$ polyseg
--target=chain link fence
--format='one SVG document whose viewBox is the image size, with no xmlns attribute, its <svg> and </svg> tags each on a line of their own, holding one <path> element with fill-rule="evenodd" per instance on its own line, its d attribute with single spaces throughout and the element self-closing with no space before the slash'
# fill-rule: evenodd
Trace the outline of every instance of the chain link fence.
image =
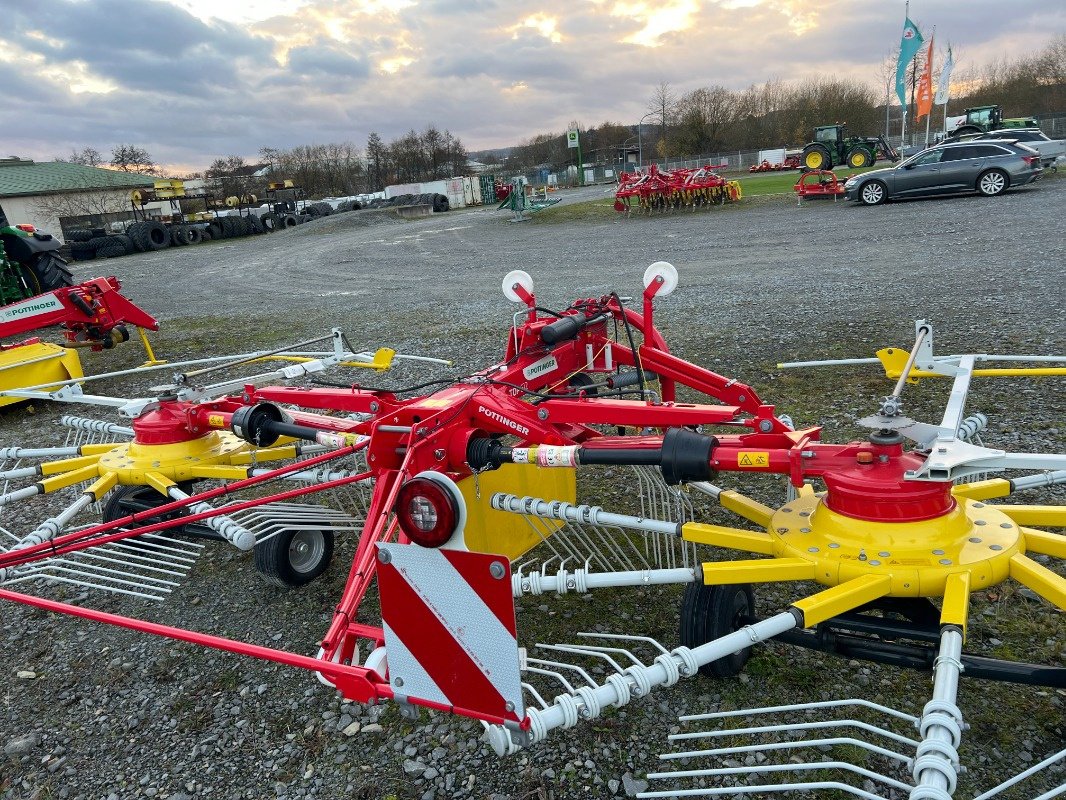
<svg viewBox="0 0 1066 800">
<path fill-rule="evenodd" d="M 773 163 L 779 162 L 781 151 L 796 152 L 801 148 L 787 148 L 783 147 L 759 150 L 720 152 L 660 159 L 646 159 L 640 166 L 643 170 L 654 163 L 662 171 L 697 168 L 708 165 L 720 167 L 722 172 L 746 173 L 751 166 L 758 164 L 766 157 Z M 620 172 L 631 172 L 639 166 L 635 161 L 625 162 L 618 160 L 612 163 L 585 165 L 583 174 L 584 184 L 616 184 Z M 543 169 L 528 172 L 524 176 L 527 183 L 533 186 L 552 186 L 569 187 L 579 185 L 577 166 L 571 166 L 565 170 L 554 172 Z M 917 129 L 908 131 L 905 138 L 898 133 L 899 123 L 897 119 L 891 122 L 897 133 L 888 135 L 887 140 L 894 148 L 902 149 L 908 154 L 925 147 L 926 139 L 924 120 Z M 1066 112 L 1036 115 L 1040 128 L 1052 139 L 1066 139 Z M 935 114 L 930 126 L 929 143 L 931 144 L 943 135 L 943 119 L 937 120 Z M 777 153 L 777 158 L 768 157 L 768 153 Z"/>
</svg>

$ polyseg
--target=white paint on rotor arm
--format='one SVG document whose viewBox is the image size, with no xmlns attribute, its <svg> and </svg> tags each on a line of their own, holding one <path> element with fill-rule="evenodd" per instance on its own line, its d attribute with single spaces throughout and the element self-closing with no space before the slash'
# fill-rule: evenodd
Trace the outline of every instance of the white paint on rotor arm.
<svg viewBox="0 0 1066 800">
<path fill-rule="evenodd" d="M 222 514 L 217 509 L 205 502 L 197 502 L 190 505 L 189 510 L 193 514 L 209 513 L 213 515 L 200 521 L 242 551 L 252 550 L 256 542 L 255 535 L 229 517 Z M 170 486 L 167 495 L 176 500 L 188 500 L 191 496 L 175 486 Z"/>
</svg>

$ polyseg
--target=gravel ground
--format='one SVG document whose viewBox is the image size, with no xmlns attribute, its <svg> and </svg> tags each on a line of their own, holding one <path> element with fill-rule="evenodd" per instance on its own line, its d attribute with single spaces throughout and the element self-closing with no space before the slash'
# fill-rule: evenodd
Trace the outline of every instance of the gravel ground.
<svg viewBox="0 0 1066 800">
<path fill-rule="evenodd" d="M 502 274 L 517 267 L 532 273 L 541 305 L 562 306 L 581 296 L 639 293 L 642 269 L 659 258 L 674 262 L 682 276 L 678 292 L 658 304 L 656 319 L 676 353 L 750 383 L 800 424 L 825 424 L 828 442 L 860 436 L 853 420 L 873 411 L 887 384 L 871 367 L 781 372 L 776 362 L 803 358 L 869 356 L 881 345 L 910 346 L 915 317 L 934 323 L 937 352 L 1062 353 L 1066 348 L 1062 316 L 1066 180 L 1053 178 L 1003 197 L 916 201 L 869 209 L 772 197 L 699 213 L 581 223 L 509 223 L 507 213 L 484 208 L 404 222 L 374 211 L 339 215 L 274 235 L 128 257 L 106 265 L 121 275 L 126 293 L 162 319 L 157 348 L 170 359 L 285 343 L 341 325 L 353 342 L 451 358 L 460 374 L 498 359 L 513 308 L 499 296 Z M 681 714 L 848 696 L 867 697 L 917 714 L 930 695 L 929 675 L 800 651 L 775 643 L 759 648 L 739 679 L 689 680 L 501 762 L 480 743 L 478 724 L 427 712 L 416 727 L 388 707 L 353 707 L 302 672 L 6 605 L 0 628 L 0 798 L 131 798 L 562 798 L 631 796 L 644 786 Z M 312 654 L 344 581 L 348 542 L 328 575 L 297 593 L 267 587 L 234 550 L 214 545 L 175 597 L 159 609 L 116 598 L 93 602 L 94 606 Z M 970 797 L 1063 747 L 1066 692 L 966 680 L 959 699 L 971 725 L 960 750 L 968 769 L 956 797 Z M 573 631 L 590 629 L 651 635 L 674 647 L 679 591 L 665 588 L 584 596 L 526 598 L 517 602 L 522 642 L 567 641 Z M 1066 665 L 1065 616 L 1012 585 L 976 595 L 967 650 L 1048 664 Z M 1014 450 L 1064 452 L 1066 404 L 1060 379 L 979 381 L 969 404 L 992 418 L 986 442 Z M 39 406 L 0 410 L 0 443 L 51 444 L 62 436 L 51 423 L 63 412 Z M 908 413 L 922 420 L 938 420 L 948 385 L 925 382 L 907 390 Z M 90 373 L 138 363 L 133 347 L 84 359 Z M 760 611 L 778 610 L 805 588 L 780 586 L 759 590 Z M 1061 768 L 1003 797 L 1030 798 L 1066 780 Z M 607 507 L 625 503 L 626 484 L 608 473 L 596 481 Z M 401 385 L 428 373 L 407 365 L 386 376 Z M 565 202 L 610 197 L 603 187 L 567 194 Z M 0 522 L 17 530 L 38 512 L 14 512 Z M 97 275 L 104 264 L 77 264 L 76 277 Z"/>
</svg>

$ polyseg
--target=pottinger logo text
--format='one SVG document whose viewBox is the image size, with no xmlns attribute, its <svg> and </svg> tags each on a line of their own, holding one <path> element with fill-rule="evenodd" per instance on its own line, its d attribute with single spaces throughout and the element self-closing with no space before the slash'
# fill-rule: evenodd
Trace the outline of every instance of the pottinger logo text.
<svg viewBox="0 0 1066 800">
<path fill-rule="evenodd" d="M 527 435 L 531 432 L 527 427 L 496 412 L 479 405 L 478 412 L 512 430 L 521 435 Z"/>
</svg>

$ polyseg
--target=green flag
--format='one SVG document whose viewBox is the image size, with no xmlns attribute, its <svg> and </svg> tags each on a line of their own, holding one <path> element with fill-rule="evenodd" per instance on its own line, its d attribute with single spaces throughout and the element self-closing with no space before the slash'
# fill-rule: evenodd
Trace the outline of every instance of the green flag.
<svg viewBox="0 0 1066 800">
<path fill-rule="evenodd" d="M 905 114 L 907 109 L 905 79 L 906 68 L 918 51 L 923 42 L 923 38 L 914 23 L 907 16 L 905 23 L 901 40 L 899 58 L 897 66 L 896 84 L 897 94 Z"/>
</svg>

